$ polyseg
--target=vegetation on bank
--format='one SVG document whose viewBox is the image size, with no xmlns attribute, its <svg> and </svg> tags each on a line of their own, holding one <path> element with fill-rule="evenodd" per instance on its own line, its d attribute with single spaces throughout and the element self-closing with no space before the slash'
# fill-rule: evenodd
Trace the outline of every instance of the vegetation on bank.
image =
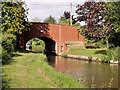
<svg viewBox="0 0 120 90">
<path fill-rule="evenodd" d="M 80 55 L 87 56 L 89 57 L 89 60 L 91 60 L 91 57 L 98 57 L 97 59 L 97 61 L 99 57 L 100 59 L 101 57 L 101 61 L 104 62 L 110 63 L 110 60 L 117 61 L 119 61 L 120 59 L 120 47 L 113 48 L 108 50 L 109 49 L 88 49 L 80 47 L 69 47 L 69 51 L 64 54 Z"/>
<path fill-rule="evenodd" d="M 11 63 L 2 67 L 3 71 L 3 87 L 6 88 L 38 88 L 85 88 L 84 85 L 79 82 L 75 79 L 67 75 L 61 74 L 60 72 L 56 72 L 56 70 L 50 66 L 48 64 L 46 61 L 47 59 L 45 55 L 44 54 L 36 53 L 19 53 L 14 57 L 12 58 Z"/>
<path fill-rule="evenodd" d="M 16 39 L 15 35 L 11 34 L 4 34 L 3 33 L 2 38 L 0 41 L 1 45 L 0 44 L 0 49 L 3 51 L 1 52 L 0 53 L 2 56 L 2 60 L 1 59 L 0 61 L 2 61 L 2 64 L 4 65 L 9 63 L 10 61 L 11 56 L 12 57 L 15 50 L 16 40 Z"/>
<path fill-rule="evenodd" d="M 108 50 L 104 49 L 88 49 L 80 47 L 69 47 L 69 51 L 64 54 L 80 55 L 92 57 L 93 55 L 93 57 L 97 57 L 101 58 L 105 56 L 103 55 L 106 55 L 106 51 Z"/>
</svg>

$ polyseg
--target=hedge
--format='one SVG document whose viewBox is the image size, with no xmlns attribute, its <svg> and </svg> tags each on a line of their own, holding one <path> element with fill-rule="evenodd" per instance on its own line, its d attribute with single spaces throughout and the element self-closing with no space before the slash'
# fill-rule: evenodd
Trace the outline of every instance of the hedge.
<svg viewBox="0 0 120 90">
<path fill-rule="evenodd" d="M 0 41 L 1 45 L 0 46 L 2 50 L 2 63 L 3 65 L 8 63 L 13 54 L 13 53 L 15 50 L 16 41 L 16 37 L 12 34 L 3 34 L 2 36 L 2 40 Z"/>
</svg>

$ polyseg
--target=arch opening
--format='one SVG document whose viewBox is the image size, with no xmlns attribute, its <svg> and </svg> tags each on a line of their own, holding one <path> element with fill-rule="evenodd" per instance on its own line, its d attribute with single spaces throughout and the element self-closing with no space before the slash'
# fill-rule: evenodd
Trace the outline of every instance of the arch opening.
<svg viewBox="0 0 120 90">
<path fill-rule="evenodd" d="M 45 37 L 39 37 L 39 39 L 43 40 L 45 43 L 45 48 L 44 53 L 47 54 L 52 54 L 56 55 L 56 42 L 53 40 L 49 38 Z"/>
<path fill-rule="evenodd" d="M 57 45 L 55 41 L 49 38 L 45 37 L 35 37 L 38 38 L 44 42 L 45 44 L 44 54 L 51 55 L 56 55 L 57 51 L 57 46 L 55 45 Z M 30 43 L 28 43 L 30 40 L 26 43 L 26 50 L 30 50 L 32 48 Z M 31 38 L 31 40 L 32 40 L 32 39 Z"/>
</svg>

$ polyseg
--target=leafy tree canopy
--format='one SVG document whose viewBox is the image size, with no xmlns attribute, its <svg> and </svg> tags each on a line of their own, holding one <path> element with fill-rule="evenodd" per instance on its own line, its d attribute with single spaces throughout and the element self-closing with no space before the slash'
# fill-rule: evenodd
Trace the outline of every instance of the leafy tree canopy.
<svg viewBox="0 0 120 90">
<path fill-rule="evenodd" d="M 18 2 L 2 2 L 2 7 L 1 5 L 2 13 L 2 27 L 1 29 L 3 33 L 7 33 L 5 32 L 10 33 L 17 35 L 20 34 L 25 31 L 30 30 L 29 26 L 31 25 L 25 21 L 29 20 L 27 18 L 28 11 L 29 9 L 22 6 L 26 4 L 25 3 L 21 1 Z"/>
<path fill-rule="evenodd" d="M 114 35 L 114 33 L 119 32 L 120 30 L 120 21 L 119 23 L 120 17 L 120 12 L 119 14 L 120 6 L 120 2 L 106 2 L 108 3 L 102 2 L 86 2 L 82 5 L 78 4 L 77 7 L 76 13 L 78 14 L 77 21 L 85 21 L 86 25 L 81 29 L 83 35 L 88 39 L 97 41 L 101 39 L 106 39 L 107 46 L 109 49 L 109 45 L 108 42 L 110 37 Z"/>
<path fill-rule="evenodd" d="M 44 23 L 56 24 L 56 22 L 55 18 L 50 15 L 49 17 L 44 20 Z"/>
<path fill-rule="evenodd" d="M 70 19 L 66 19 L 65 16 L 61 16 L 61 17 L 58 22 L 58 24 L 65 25 L 70 25 Z"/>
<path fill-rule="evenodd" d="M 84 21 L 85 21 L 86 25 L 85 25 L 84 29 L 80 29 L 82 30 L 82 34 L 87 38 L 90 39 L 94 38 L 92 39 L 96 39 L 103 38 L 103 37 L 100 33 L 98 29 L 99 26 L 99 29 L 102 29 L 102 27 L 100 23 L 102 19 L 103 21 L 102 13 L 104 9 L 102 8 L 104 8 L 103 5 L 105 3 L 101 2 L 86 2 L 82 5 L 78 4 L 77 7 L 76 13 L 78 14 L 77 21 L 81 21 L 79 22 Z"/>
</svg>

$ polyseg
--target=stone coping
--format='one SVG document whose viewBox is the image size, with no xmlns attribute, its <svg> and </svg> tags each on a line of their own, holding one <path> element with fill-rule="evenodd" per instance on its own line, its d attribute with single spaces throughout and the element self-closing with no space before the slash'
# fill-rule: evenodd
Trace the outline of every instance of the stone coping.
<svg viewBox="0 0 120 90">
<path fill-rule="evenodd" d="M 68 58 L 80 59 L 87 60 L 91 59 L 91 61 L 102 62 L 100 58 L 96 57 L 91 57 L 91 58 L 88 56 L 76 55 L 66 54 L 68 55 L 63 55 L 63 57 Z M 119 62 L 117 61 L 110 60 L 110 64 L 119 64 Z"/>
</svg>

